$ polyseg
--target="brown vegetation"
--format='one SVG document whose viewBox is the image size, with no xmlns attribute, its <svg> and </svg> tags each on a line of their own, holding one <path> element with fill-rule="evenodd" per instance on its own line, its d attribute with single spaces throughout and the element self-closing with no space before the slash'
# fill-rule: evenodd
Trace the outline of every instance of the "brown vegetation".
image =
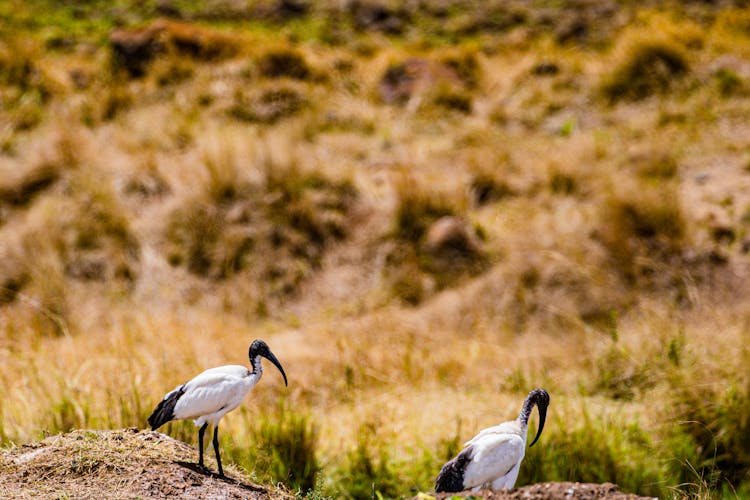
<svg viewBox="0 0 750 500">
<path fill-rule="evenodd" d="M 289 390 L 269 376 L 223 424 L 227 459 L 256 472 L 259 480 L 286 482 L 305 494 L 343 498 L 397 497 L 430 488 L 436 471 L 466 437 L 517 412 L 518 398 L 540 385 L 554 396 L 541 442 L 528 450 L 518 485 L 553 480 L 618 483 L 621 490 L 651 495 L 705 497 L 748 491 L 747 424 L 748 385 L 747 302 L 750 195 L 748 160 L 748 14 L 706 3 L 647 7 L 618 2 L 420 2 L 403 6 L 388 2 L 145 2 L 124 2 L 129 8 L 95 9 L 91 3 L 46 5 L 57 18 L 31 1 L 0 9 L 13 29 L 0 35 L 0 396 L 0 442 L 30 443 L 46 432 L 139 426 L 165 391 L 213 365 L 244 362 L 251 339 L 265 338 L 289 372 Z M 174 423 L 165 431 L 192 444 L 196 435 L 190 423 Z M 181 21 L 153 20 L 154 8 Z"/>
</svg>

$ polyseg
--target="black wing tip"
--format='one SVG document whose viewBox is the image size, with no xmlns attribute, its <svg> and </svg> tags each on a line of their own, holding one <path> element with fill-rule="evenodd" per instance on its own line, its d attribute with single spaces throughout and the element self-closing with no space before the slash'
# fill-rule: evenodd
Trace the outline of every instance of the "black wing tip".
<svg viewBox="0 0 750 500">
<path fill-rule="evenodd" d="M 166 396 L 157 406 L 148 418 L 148 422 L 152 431 L 157 429 L 168 422 L 174 419 L 174 409 L 176 404 L 179 399 L 185 392 L 184 388 L 181 386 Z"/>
<path fill-rule="evenodd" d="M 436 479 L 435 488 L 435 493 L 446 492 L 459 492 L 464 490 L 463 485 L 463 472 L 456 467 L 456 459 L 453 459 L 444 465 Z"/>
<path fill-rule="evenodd" d="M 436 493 L 443 492 L 460 492 L 465 490 L 463 479 L 466 468 L 471 459 L 472 447 L 470 446 L 456 456 L 445 464 L 442 468 L 436 479 L 435 490 Z"/>
</svg>

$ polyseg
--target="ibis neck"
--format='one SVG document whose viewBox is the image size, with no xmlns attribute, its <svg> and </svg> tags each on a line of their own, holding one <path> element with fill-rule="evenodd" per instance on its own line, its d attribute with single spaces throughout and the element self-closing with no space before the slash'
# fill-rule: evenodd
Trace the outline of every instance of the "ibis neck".
<svg viewBox="0 0 750 500">
<path fill-rule="evenodd" d="M 518 419 L 524 427 L 528 425 L 528 421 L 530 417 L 532 411 L 535 404 L 535 402 L 531 397 L 527 397 L 523 405 L 519 415 Z"/>
<path fill-rule="evenodd" d="M 261 362 L 261 358 L 260 354 L 250 358 L 251 369 L 252 367 L 251 373 L 256 376 L 256 380 L 261 378 L 263 371 Z"/>
</svg>

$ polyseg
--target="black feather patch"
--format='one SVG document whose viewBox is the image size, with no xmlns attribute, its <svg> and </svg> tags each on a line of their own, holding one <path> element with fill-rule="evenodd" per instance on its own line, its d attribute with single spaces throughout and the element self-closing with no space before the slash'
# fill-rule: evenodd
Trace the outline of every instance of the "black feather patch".
<svg viewBox="0 0 750 500">
<path fill-rule="evenodd" d="M 466 468 L 472 457 L 473 447 L 469 446 L 458 454 L 457 456 L 446 463 L 442 468 L 436 479 L 435 492 L 459 492 L 465 490 L 464 483 L 464 475 Z"/>
<path fill-rule="evenodd" d="M 183 384 L 166 396 L 157 406 L 153 412 L 148 418 L 148 422 L 152 429 L 155 430 L 164 424 L 174 419 L 174 408 L 178 400 L 186 392 Z"/>
</svg>

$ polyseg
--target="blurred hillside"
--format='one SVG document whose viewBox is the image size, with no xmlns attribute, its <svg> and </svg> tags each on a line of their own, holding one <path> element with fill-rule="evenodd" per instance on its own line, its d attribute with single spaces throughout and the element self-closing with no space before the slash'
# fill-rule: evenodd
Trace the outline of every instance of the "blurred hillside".
<svg viewBox="0 0 750 500">
<path fill-rule="evenodd" d="M 665 497 L 743 496 L 750 487 L 750 410 L 748 268 L 750 213 L 750 15 L 743 2 L 490 1 L 428 0 L 418 2 L 266 0 L 65 2 L 11 0 L 0 4 L 0 409 L 0 441 L 20 443 L 69 429 L 140 426 L 163 393 L 207 367 L 244 361 L 250 341 L 264 337 L 291 376 L 288 391 L 269 373 L 245 404 L 226 419 L 223 449 L 258 480 L 284 481 L 293 492 L 369 499 L 374 489 L 388 498 L 429 490 L 440 465 L 480 428 L 515 417 L 528 390 L 544 386 L 552 395 L 549 423 L 538 445 L 529 450 L 518 484 L 550 480 L 617 483 L 622 491 Z M 196 439 L 190 423 L 177 423 L 166 432 L 191 444 Z"/>
</svg>

